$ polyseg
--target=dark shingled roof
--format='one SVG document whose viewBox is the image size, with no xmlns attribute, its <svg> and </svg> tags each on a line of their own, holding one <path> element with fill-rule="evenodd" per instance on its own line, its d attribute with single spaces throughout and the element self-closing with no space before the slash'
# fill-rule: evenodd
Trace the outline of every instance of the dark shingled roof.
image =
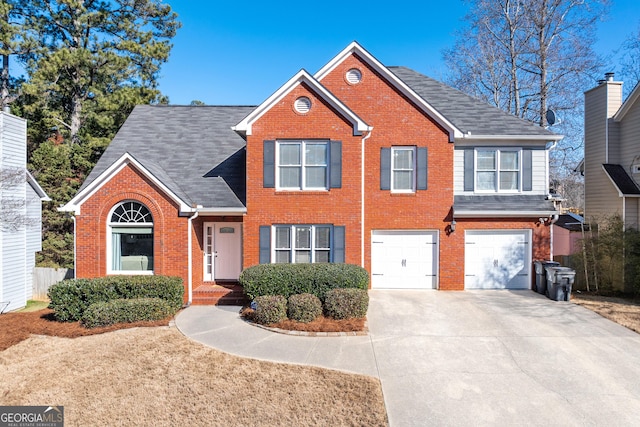
<svg viewBox="0 0 640 427">
<path fill-rule="evenodd" d="M 619 191 L 624 195 L 640 195 L 640 190 L 635 182 L 627 173 L 621 165 L 615 164 L 602 164 L 605 171 L 611 179 Z"/>
<path fill-rule="evenodd" d="M 86 187 L 125 153 L 129 153 L 152 174 L 188 205 L 199 204 L 205 207 L 230 208 L 241 208 L 245 206 L 245 140 L 231 129 L 256 107 L 250 106 L 161 106 L 139 105 L 131 113 L 81 187 Z"/>
<path fill-rule="evenodd" d="M 519 211 L 547 213 L 556 210 L 552 201 L 546 199 L 544 195 L 517 195 L 458 195 L 454 196 L 454 213 L 466 211 L 487 211 L 512 212 Z"/>
<path fill-rule="evenodd" d="M 514 116 L 442 83 L 405 67 L 392 66 L 387 68 L 462 132 L 466 134 L 470 131 L 471 135 L 507 135 L 546 136 L 553 137 L 555 134 L 537 125 Z"/>
<path fill-rule="evenodd" d="M 570 213 L 560 215 L 555 225 L 570 231 L 582 231 L 582 225 L 584 221 L 583 217 L 579 215 Z M 588 225 L 584 225 L 585 230 L 588 230 Z"/>
</svg>

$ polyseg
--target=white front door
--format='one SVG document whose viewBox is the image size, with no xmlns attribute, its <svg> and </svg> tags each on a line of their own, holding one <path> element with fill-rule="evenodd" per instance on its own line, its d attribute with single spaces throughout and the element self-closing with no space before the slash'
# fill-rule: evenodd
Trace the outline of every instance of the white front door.
<svg viewBox="0 0 640 427">
<path fill-rule="evenodd" d="M 203 239 L 204 251 L 204 281 L 227 280 L 237 280 L 242 270 L 242 228 L 240 223 L 204 223 L 204 235 Z"/>
<path fill-rule="evenodd" d="M 420 230 L 412 231 L 380 230 L 372 232 L 372 288 L 421 289 L 435 289 L 437 285 L 437 232 Z"/>
<path fill-rule="evenodd" d="M 531 259 L 531 230 L 493 230 L 491 231 L 467 231 L 465 235 L 465 289 L 529 289 L 531 281 L 530 271 Z"/>
</svg>

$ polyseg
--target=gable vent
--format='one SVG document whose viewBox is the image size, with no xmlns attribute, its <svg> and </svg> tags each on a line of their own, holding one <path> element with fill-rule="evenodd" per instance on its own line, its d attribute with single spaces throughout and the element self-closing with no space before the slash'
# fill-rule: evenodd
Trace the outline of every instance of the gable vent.
<svg viewBox="0 0 640 427">
<path fill-rule="evenodd" d="M 311 107 L 311 101 L 309 98 L 305 97 L 298 97 L 294 103 L 294 107 L 297 112 L 303 114 L 308 113 Z"/>
<path fill-rule="evenodd" d="M 362 74 L 360 70 L 354 68 L 347 71 L 346 75 L 346 79 L 348 83 L 353 84 L 359 84 L 362 78 Z"/>
</svg>

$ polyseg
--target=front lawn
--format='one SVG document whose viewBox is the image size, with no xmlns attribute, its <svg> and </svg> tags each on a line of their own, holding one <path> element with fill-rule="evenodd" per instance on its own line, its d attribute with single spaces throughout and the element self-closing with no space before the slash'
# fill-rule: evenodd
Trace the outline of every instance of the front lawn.
<svg viewBox="0 0 640 427">
<path fill-rule="evenodd" d="M 379 379 L 312 367 L 280 364 L 242 358 L 223 353 L 190 340 L 174 328 L 165 326 L 139 327 L 113 331 L 118 327 L 129 327 L 133 325 L 116 325 L 106 328 L 86 329 L 76 323 L 59 323 L 51 320 L 49 310 L 31 313 L 10 313 L 0 316 L 0 383 L 0 405 L 64 405 L 66 425 L 242 426 L 251 425 L 287 426 L 296 425 L 330 425 L 383 426 L 388 424 Z M 42 335 L 60 335 L 65 329 L 67 336 L 90 333 L 95 335 L 70 338 Z M 17 335 L 20 324 L 31 326 Z M 9 342 L 9 330 L 13 330 L 13 342 Z"/>
</svg>

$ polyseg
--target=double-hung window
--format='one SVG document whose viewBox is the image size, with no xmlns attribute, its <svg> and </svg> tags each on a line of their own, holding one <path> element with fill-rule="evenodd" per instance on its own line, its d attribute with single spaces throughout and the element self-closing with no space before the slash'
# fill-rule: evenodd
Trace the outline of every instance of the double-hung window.
<svg viewBox="0 0 640 427">
<path fill-rule="evenodd" d="M 280 189 L 303 190 L 328 190 L 328 141 L 280 141 L 277 145 L 277 154 L 276 158 L 277 166 L 277 187 Z"/>
<path fill-rule="evenodd" d="M 476 149 L 476 187 L 477 191 L 488 192 L 515 192 L 520 191 L 520 150 Z"/>
<path fill-rule="evenodd" d="M 313 263 L 330 262 L 331 248 L 331 226 L 327 225 L 279 225 L 274 227 L 274 258 L 276 263 Z"/>
<path fill-rule="evenodd" d="M 415 192 L 416 162 L 416 151 L 415 147 L 401 147 L 391 147 L 391 158 L 392 156 L 391 173 L 392 177 L 391 182 L 391 191 L 400 192 Z"/>
</svg>

